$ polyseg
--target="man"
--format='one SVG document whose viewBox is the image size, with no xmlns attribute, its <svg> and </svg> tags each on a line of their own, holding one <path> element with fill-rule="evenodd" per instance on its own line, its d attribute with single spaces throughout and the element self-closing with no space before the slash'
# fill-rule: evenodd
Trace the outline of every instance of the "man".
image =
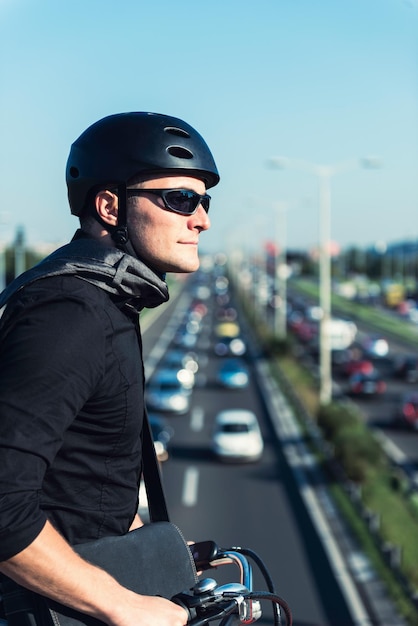
<svg viewBox="0 0 418 626">
<path fill-rule="evenodd" d="M 142 356 L 137 338 L 138 312 L 145 307 L 155 307 L 169 298 L 164 276 L 166 272 L 192 272 L 199 267 L 198 250 L 199 234 L 209 228 L 207 189 L 217 184 L 219 177 L 215 162 L 204 140 L 192 127 L 177 118 L 149 113 L 127 113 L 108 116 L 87 129 L 72 145 L 67 165 L 67 184 L 71 212 L 79 217 L 81 227 L 71 242 L 17 279 L 1 295 L 0 306 L 7 303 L 0 325 L 0 572 L 23 586 L 115 626 L 180 626 L 186 623 L 185 610 L 163 598 L 138 595 L 120 586 L 110 575 L 81 559 L 70 546 L 111 535 L 121 535 L 142 525 L 138 513 L 138 486 L 141 473 L 141 432 L 144 407 Z"/>
</svg>

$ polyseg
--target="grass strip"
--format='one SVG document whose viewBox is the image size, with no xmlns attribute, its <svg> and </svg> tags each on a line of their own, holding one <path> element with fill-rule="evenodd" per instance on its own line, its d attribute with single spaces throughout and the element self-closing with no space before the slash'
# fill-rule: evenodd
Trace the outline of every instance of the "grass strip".
<svg viewBox="0 0 418 626">
<path fill-rule="evenodd" d="M 406 341 L 414 346 L 418 347 L 418 328 L 404 320 L 397 318 L 395 314 L 369 305 L 364 305 L 356 301 L 349 300 L 332 293 L 331 300 L 332 309 L 339 314 L 356 321 L 360 321 L 375 328 L 384 334 L 390 335 Z M 318 300 L 319 288 L 317 283 L 310 281 L 300 279 L 291 282 L 293 288 L 297 291 Z"/>
</svg>

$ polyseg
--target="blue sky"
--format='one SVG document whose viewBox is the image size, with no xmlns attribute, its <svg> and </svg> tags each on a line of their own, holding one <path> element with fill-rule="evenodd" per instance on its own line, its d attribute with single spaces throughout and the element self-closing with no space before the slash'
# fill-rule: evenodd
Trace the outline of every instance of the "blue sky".
<svg viewBox="0 0 418 626">
<path fill-rule="evenodd" d="M 212 192 L 212 229 L 202 236 L 202 248 L 214 251 L 238 247 L 250 251 L 271 240 L 285 239 L 289 247 L 315 248 L 319 231 L 318 176 L 299 167 L 300 159 L 314 165 L 334 165 L 367 156 L 379 157 L 381 168 L 374 171 L 354 167 L 332 177 L 332 238 L 342 247 L 418 238 L 418 0 L 212 0 L 208 2 L 185 0 L 151 2 L 140 0 L 0 0 L 0 174 L 1 180 L 0 239 L 12 240 L 17 226 L 24 225 L 28 243 L 66 241 L 77 227 L 77 220 L 68 213 L 64 173 L 70 144 L 89 124 L 106 115 L 120 111 L 145 110 L 171 114 L 186 120 L 201 132 L 212 149 L 221 174 L 221 183 Z M 287 166 L 280 170 L 267 167 L 270 157 L 287 156 Z"/>
</svg>

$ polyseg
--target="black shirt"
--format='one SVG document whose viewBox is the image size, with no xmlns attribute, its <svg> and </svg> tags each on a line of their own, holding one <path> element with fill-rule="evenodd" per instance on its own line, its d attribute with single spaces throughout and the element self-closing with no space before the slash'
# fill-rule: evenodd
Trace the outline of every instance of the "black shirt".
<svg viewBox="0 0 418 626">
<path fill-rule="evenodd" d="M 141 434 L 143 411 L 142 357 L 137 339 L 135 325 L 139 322 L 122 311 L 109 294 L 98 287 L 72 275 L 45 278 L 26 287 L 16 296 L 15 313 L 0 346 L 0 561 L 6 560 L 26 547 L 36 538 L 48 518 L 70 543 L 76 544 L 109 535 L 126 533 L 137 510 L 138 488 L 141 465 Z"/>
</svg>

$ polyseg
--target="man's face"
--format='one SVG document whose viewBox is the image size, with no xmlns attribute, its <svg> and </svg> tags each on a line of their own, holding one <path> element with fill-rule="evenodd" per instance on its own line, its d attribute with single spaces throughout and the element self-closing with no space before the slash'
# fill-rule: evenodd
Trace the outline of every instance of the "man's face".
<svg viewBox="0 0 418 626">
<path fill-rule="evenodd" d="M 199 266 L 198 251 L 198 242 L 200 233 L 210 227 L 210 219 L 200 203 L 194 215 L 182 215 L 166 209 L 162 199 L 156 195 L 145 193 L 129 199 L 127 214 L 128 229 L 130 241 L 139 257 L 149 265 L 161 273 L 172 272 L 191 272 L 197 270 Z M 183 176 L 167 176 L 148 180 L 129 188 L 145 189 L 188 189 L 203 195 L 206 191 L 204 182 L 193 177 Z"/>
</svg>

